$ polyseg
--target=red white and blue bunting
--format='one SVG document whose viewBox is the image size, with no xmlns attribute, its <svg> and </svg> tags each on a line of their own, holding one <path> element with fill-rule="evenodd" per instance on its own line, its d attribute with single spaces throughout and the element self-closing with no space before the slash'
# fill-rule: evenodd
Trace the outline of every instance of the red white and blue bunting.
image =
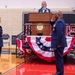
<svg viewBox="0 0 75 75">
<path fill-rule="evenodd" d="M 39 57 L 44 60 L 51 62 L 53 59 L 54 61 L 54 52 L 52 52 L 50 51 L 51 47 L 50 48 L 51 44 L 51 37 L 49 36 L 27 36 L 27 40 L 28 44 L 33 52 Z M 64 50 L 64 54 L 62 55 L 67 55 L 65 54 L 69 53 L 73 46 L 75 42 L 75 38 L 71 37 L 66 37 L 67 39 L 67 46 Z M 19 40 L 20 44 L 19 42 L 20 46 L 19 44 L 18 47 L 20 50 L 21 51 L 23 51 L 22 45 L 22 41 L 18 39 L 17 38 L 17 43 Z"/>
</svg>

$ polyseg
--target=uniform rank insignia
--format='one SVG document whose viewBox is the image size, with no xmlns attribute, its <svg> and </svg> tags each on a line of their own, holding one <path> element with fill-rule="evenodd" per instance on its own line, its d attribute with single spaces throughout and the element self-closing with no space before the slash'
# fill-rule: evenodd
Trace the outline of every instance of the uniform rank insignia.
<svg viewBox="0 0 75 75">
<path fill-rule="evenodd" d="M 56 28 L 56 24 L 54 24 L 53 26 L 53 30 L 54 32 Z"/>
</svg>

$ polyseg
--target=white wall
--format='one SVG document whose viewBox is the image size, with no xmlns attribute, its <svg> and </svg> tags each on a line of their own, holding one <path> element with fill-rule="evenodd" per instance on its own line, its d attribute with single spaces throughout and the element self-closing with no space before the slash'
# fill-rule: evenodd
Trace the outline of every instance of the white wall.
<svg viewBox="0 0 75 75">
<path fill-rule="evenodd" d="M 41 6 L 41 2 L 44 0 L 0 0 L 0 8 L 5 8 L 7 4 L 7 8 L 34 8 L 32 9 L 36 8 L 40 8 Z M 48 5 L 48 8 L 70 8 L 75 7 L 75 0 L 46 0 Z"/>
</svg>

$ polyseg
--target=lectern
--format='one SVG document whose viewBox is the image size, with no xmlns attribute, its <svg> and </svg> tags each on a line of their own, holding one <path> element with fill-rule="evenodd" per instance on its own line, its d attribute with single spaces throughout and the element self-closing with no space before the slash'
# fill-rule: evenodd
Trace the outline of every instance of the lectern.
<svg viewBox="0 0 75 75">
<path fill-rule="evenodd" d="M 52 13 L 29 13 L 28 21 L 32 23 L 31 27 L 32 33 L 32 35 L 50 35 L 50 24 L 49 23 L 52 15 L 50 14 Z"/>
</svg>

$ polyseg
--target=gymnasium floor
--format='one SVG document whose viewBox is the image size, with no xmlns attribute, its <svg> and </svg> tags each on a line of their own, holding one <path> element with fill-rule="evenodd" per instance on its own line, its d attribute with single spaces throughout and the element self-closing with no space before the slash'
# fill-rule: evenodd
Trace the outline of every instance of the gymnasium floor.
<svg viewBox="0 0 75 75">
<path fill-rule="evenodd" d="M 16 55 L 14 54 L 9 53 L 11 54 L 1 54 L 0 61 L 0 72 L 1 74 L 0 75 L 53 75 L 51 74 L 55 73 L 56 70 L 55 65 L 55 61 L 49 62 L 47 62 L 43 60 L 38 58 L 28 59 L 25 61 L 24 58 L 16 58 Z M 68 55 L 64 65 L 64 75 L 75 75 L 75 58 L 70 55 Z"/>
</svg>

